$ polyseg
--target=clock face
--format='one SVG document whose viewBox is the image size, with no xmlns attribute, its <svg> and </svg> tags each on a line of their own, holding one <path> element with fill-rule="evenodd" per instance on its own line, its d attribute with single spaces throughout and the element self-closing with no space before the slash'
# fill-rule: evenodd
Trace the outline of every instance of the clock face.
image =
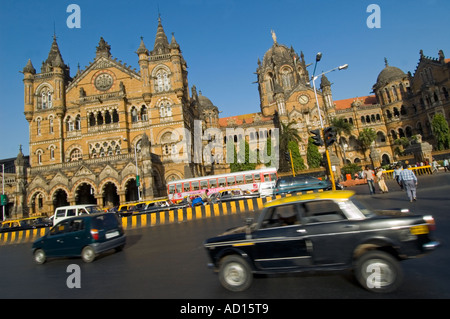
<svg viewBox="0 0 450 319">
<path fill-rule="evenodd" d="M 105 91 L 111 88 L 113 84 L 113 79 L 111 75 L 107 73 L 102 73 L 96 77 L 94 83 L 96 88 L 101 91 Z"/>
<path fill-rule="evenodd" d="M 309 102 L 309 98 L 308 96 L 303 94 L 304 95 L 301 95 L 298 99 L 301 104 L 307 104 Z"/>
</svg>

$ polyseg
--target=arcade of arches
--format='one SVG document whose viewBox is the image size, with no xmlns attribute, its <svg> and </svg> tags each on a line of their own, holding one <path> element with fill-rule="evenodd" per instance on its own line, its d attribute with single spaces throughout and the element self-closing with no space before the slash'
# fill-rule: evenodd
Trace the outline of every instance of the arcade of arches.
<svg viewBox="0 0 450 319">
<path fill-rule="evenodd" d="M 98 192 L 93 183 L 83 182 L 77 185 L 72 191 L 63 186 L 57 186 L 49 193 L 42 189 L 37 189 L 29 198 L 28 202 L 29 211 L 32 215 L 52 212 L 58 207 L 70 205 L 87 204 L 94 204 L 103 208 L 117 207 L 120 203 L 138 200 L 138 191 L 135 178 L 129 178 L 122 188 L 115 183 L 110 181 L 103 184 L 102 188 Z"/>
</svg>

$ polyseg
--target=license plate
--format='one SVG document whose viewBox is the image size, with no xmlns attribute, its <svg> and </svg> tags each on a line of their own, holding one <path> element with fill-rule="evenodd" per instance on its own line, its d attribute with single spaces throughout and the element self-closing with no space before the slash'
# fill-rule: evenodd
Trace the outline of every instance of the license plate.
<svg viewBox="0 0 450 319">
<path fill-rule="evenodd" d="M 416 235 L 426 234 L 429 233 L 428 226 L 424 225 L 419 225 L 417 226 L 412 226 L 410 229 L 411 234 Z"/>
<path fill-rule="evenodd" d="M 109 239 L 114 237 L 119 236 L 119 232 L 117 231 L 113 231 L 115 232 L 106 233 L 106 236 L 105 234 L 106 239 Z"/>
</svg>

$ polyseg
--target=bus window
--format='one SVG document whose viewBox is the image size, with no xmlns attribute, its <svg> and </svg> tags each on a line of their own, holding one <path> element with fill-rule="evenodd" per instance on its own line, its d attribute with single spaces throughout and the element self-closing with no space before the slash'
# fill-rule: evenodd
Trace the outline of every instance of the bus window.
<svg viewBox="0 0 450 319">
<path fill-rule="evenodd" d="M 183 183 L 184 188 L 184 192 L 189 192 L 190 190 L 190 183 L 188 182 L 184 182 L 186 183 Z"/>
<path fill-rule="evenodd" d="M 261 182 L 261 177 L 259 173 L 258 174 L 254 174 L 255 183 L 257 183 Z"/>
<path fill-rule="evenodd" d="M 176 184 L 176 187 L 177 193 L 181 193 L 182 191 L 182 184 Z"/>
<path fill-rule="evenodd" d="M 276 181 L 277 179 L 277 175 L 275 173 L 271 173 L 270 175 L 271 179 L 271 181 Z"/>
<path fill-rule="evenodd" d="M 217 180 L 215 179 L 210 179 L 209 182 L 209 187 L 212 188 L 216 188 L 217 186 Z"/>
<path fill-rule="evenodd" d="M 193 181 L 192 183 L 191 181 L 192 189 L 193 190 L 199 190 L 199 182 L 197 181 Z"/>
<path fill-rule="evenodd" d="M 208 182 L 207 180 L 203 180 L 201 181 L 200 182 L 200 188 L 203 189 L 208 189 Z"/>
<path fill-rule="evenodd" d="M 245 182 L 246 184 L 253 183 L 253 177 L 250 173 L 249 175 L 245 175 Z"/>
<path fill-rule="evenodd" d="M 220 178 L 218 179 L 219 183 L 219 187 L 224 187 L 226 186 L 226 182 L 225 178 Z"/>
<path fill-rule="evenodd" d="M 171 194 L 175 193 L 175 185 L 169 185 L 169 194 Z"/>
<path fill-rule="evenodd" d="M 263 177 L 265 179 L 262 181 L 266 182 L 270 181 L 270 177 L 268 173 L 267 175 L 266 172 Z"/>
<path fill-rule="evenodd" d="M 244 177 L 243 175 L 240 175 L 236 176 L 236 182 L 239 186 L 240 185 L 244 184 Z"/>
<path fill-rule="evenodd" d="M 235 178 L 233 177 L 227 177 L 227 185 L 230 186 L 234 186 L 235 184 Z"/>
</svg>

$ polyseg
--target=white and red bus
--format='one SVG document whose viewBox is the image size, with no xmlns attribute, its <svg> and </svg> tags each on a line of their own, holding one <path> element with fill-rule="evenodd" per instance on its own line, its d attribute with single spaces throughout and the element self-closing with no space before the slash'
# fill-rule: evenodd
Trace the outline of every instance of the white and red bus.
<svg viewBox="0 0 450 319">
<path fill-rule="evenodd" d="M 229 188 L 238 188 L 242 190 L 247 190 L 253 192 L 259 192 L 261 196 L 272 196 L 273 191 L 277 178 L 277 168 L 264 168 L 259 170 L 244 171 L 224 174 L 207 176 L 172 181 L 167 183 L 168 197 L 172 202 L 177 202 L 188 196 L 199 195 L 204 193 L 208 196 L 221 190 Z"/>
</svg>

